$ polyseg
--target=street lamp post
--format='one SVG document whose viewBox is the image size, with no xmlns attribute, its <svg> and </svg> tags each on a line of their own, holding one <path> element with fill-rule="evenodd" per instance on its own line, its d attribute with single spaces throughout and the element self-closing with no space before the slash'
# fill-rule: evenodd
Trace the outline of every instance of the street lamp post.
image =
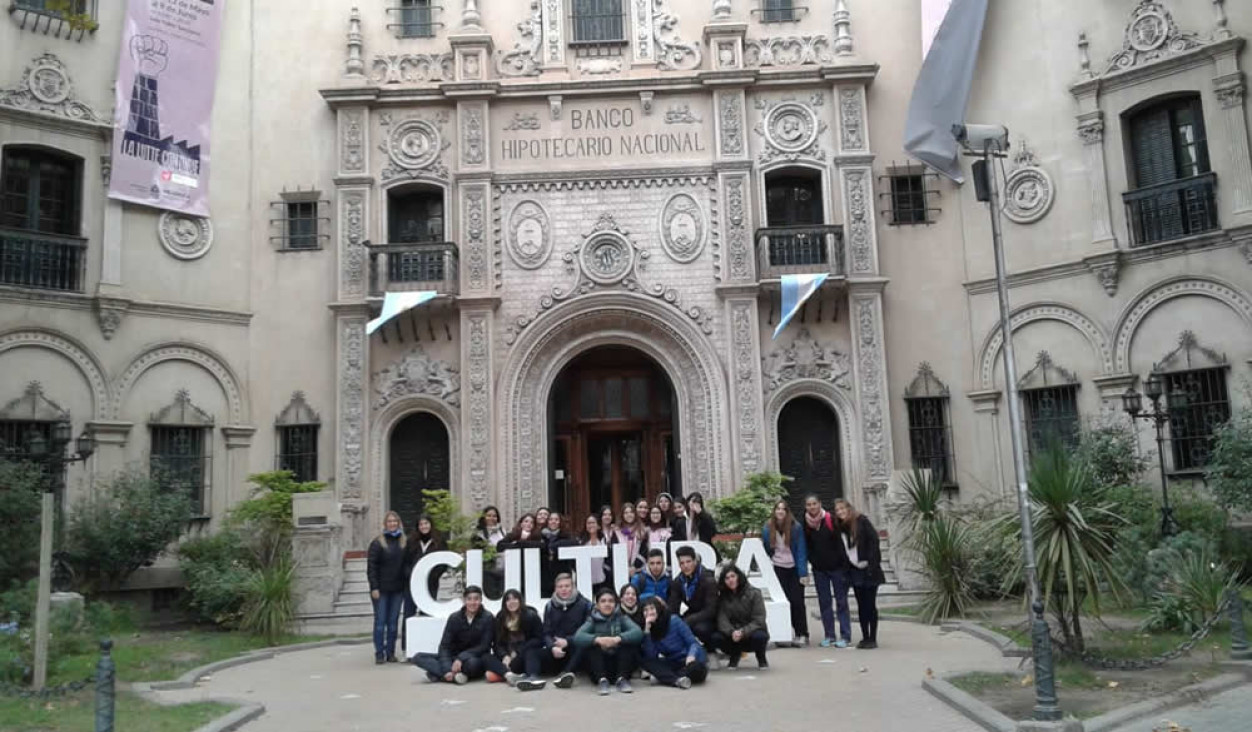
<svg viewBox="0 0 1252 732">
<path fill-rule="evenodd" d="M 52 566 L 53 522 L 55 511 L 55 496 L 60 486 L 65 466 L 74 462 L 86 460 L 94 451 L 95 444 L 92 436 L 86 431 L 75 440 L 75 454 L 65 455 L 65 448 L 71 442 L 72 428 L 67 419 L 53 423 L 50 441 L 37 432 L 32 433 L 28 441 L 30 454 L 34 461 L 44 465 L 48 474 L 42 494 L 39 575 L 36 611 L 35 648 L 33 687 L 36 691 L 43 689 L 46 684 Z"/>
<path fill-rule="evenodd" d="M 1163 447 L 1164 443 L 1163 427 L 1171 421 L 1170 411 L 1185 405 L 1186 395 L 1181 391 L 1168 389 L 1160 375 L 1154 373 L 1145 381 L 1145 393 L 1151 403 L 1152 408 L 1151 412 L 1143 411 L 1142 396 L 1131 385 L 1122 396 L 1124 412 L 1133 420 L 1140 419 L 1152 422 L 1154 426 L 1162 493 L 1161 522 L 1161 534 L 1166 537 L 1174 535 L 1178 529 L 1169 500 L 1168 491 L 1168 480 L 1165 468 Z M 1165 406 L 1160 405 L 1163 393 L 1165 397 Z"/>
</svg>

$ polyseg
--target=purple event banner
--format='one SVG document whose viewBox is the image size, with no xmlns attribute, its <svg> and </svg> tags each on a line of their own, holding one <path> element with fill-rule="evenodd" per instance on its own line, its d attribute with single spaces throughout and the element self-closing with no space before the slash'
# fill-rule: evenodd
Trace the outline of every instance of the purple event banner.
<svg viewBox="0 0 1252 732">
<path fill-rule="evenodd" d="M 112 164 L 109 197 L 197 216 L 209 216 L 210 123 L 217 76 L 221 16 L 225 0 L 129 0 L 119 59 L 116 86 Z"/>
</svg>

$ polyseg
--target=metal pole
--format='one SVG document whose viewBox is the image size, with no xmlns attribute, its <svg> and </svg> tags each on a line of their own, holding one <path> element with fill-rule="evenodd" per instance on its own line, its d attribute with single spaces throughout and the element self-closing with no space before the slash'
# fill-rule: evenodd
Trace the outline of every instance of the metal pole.
<svg viewBox="0 0 1252 732">
<path fill-rule="evenodd" d="M 41 498 L 41 528 L 38 589 L 36 611 L 35 646 L 33 689 L 37 691 L 42 690 L 46 683 L 50 606 L 51 564 L 53 533 L 54 494 L 50 491 L 43 491 Z"/>
<path fill-rule="evenodd" d="M 96 677 L 95 720 L 95 732 L 114 732 L 115 706 L 115 663 L 111 656 L 112 641 L 108 639 L 100 641 L 101 657 L 97 664 Z"/>
<path fill-rule="evenodd" d="M 1162 490 L 1162 516 L 1161 531 L 1163 537 L 1170 537 L 1173 533 L 1172 509 L 1169 503 L 1168 492 L 1168 481 L 1163 453 L 1163 428 L 1166 420 L 1158 404 L 1154 402 L 1153 406 L 1154 412 L 1153 416 L 1158 454 L 1159 467 Z"/>
<path fill-rule="evenodd" d="M 1252 660 L 1252 649 L 1250 649 L 1243 619 L 1243 605 L 1239 587 L 1227 588 L 1228 608 L 1228 613 L 1231 629 L 1231 657 L 1235 660 Z"/>
<path fill-rule="evenodd" d="M 1028 615 L 1032 629 L 1032 654 L 1034 659 L 1036 702 L 1033 713 L 1036 720 L 1056 720 L 1061 718 L 1061 710 L 1057 704 L 1051 652 L 1050 634 L 1043 616 L 1044 608 L 1038 580 L 1024 447 L 1023 427 L 1018 392 L 1010 313 L 1001 227 L 998 182 L 993 166 L 993 143 L 989 142 L 984 147 L 983 156 L 987 169 L 990 214 L 994 251 L 1003 358 L 1012 451 L 1021 525 L 1026 579 L 1031 599 L 1031 611 Z"/>
</svg>

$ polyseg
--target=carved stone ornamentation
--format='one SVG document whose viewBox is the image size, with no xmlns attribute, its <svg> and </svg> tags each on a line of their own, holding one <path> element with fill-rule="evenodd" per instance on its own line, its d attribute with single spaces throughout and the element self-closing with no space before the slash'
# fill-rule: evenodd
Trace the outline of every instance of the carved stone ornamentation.
<svg viewBox="0 0 1252 732">
<path fill-rule="evenodd" d="M 454 61 L 452 53 L 438 53 L 436 54 L 390 54 L 374 56 L 371 66 L 370 81 L 387 85 L 398 84 L 434 83 L 454 80 Z"/>
<path fill-rule="evenodd" d="M 684 104 L 670 107 L 666 110 L 664 117 L 665 124 L 697 124 L 702 123 L 702 119 L 691 112 L 689 105 Z"/>
<path fill-rule="evenodd" d="M 676 28 L 679 19 L 667 8 L 667 0 L 653 0 L 653 36 L 658 68 L 662 70 L 690 70 L 700 67 L 702 60 L 701 44 L 685 42 L 678 38 Z"/>
<path fill-rule="evenodd" d="M 823 345 L 813 337 L 808 329 L 802 327 L 797 333 L 793 341 L 786 348 L 774 351 L 762 359 L 762 371 L 765 375 L 764 382 L 764 393 L 770 393 L 793 381 L 801 379 L 814 379 L 827 382 L 843 390 L 851 390 L 851 362 L 849 357 L 832 346 Z"/>
<path fill-rule="evenodd" d="M 466 188 L 464 195 L 464 216 L 466 240 L 464 246 L 467 284 L 470 289 L 477 292 L 487 291 L 488 286 L 489 257 L 485 235 L 486 219 L 486 200 L 487 190 L 485 185 L 475 185 Z"/>
<path fill-rule="evenodd" d="M 834 59 L 829 38 L 824 35 L 811 35 L 809 36 L 785 36 L 746 40 L 744 46 L 745 66 L 752 67 L 822 65 L 834 63 Z"/>
<path fill-rule="evenodd" d="M 862 420 L 862 435 L 863 449 L 869 477 L 873 479 L 888 479 L 891 472 L 891 459 L 884 388 L 886 374 L 883 345 L 881 341 L 881 296 L 876 294 L 871 296 L 853 298 L 858 377 L 857 382 Z"/>
<path fill-rule="evenodd" d="M 629 0 L 630 11 L 631 33 L 633 56 L 634 62 L 649 62 L 655 60 L 655 48 L 652 37 L 653 17 L 653 9 L 652 0 Z"/>
<path fill-rule="evenodd" d="M 521 268 L 529 270 L 537 269 L 545 264 L 550 256 L 553 244 L 549 217 L 541 204 L 532 200 L 525 200 L 515 205 L 508 218 L 507 249 L 510 259 Z"/>
<path fill-rule="evenodd" d="M 344 193 L 342 200 L 342 254 L 341 289 L 346 297 L 360 297 L 365 295 L 366 285 L 366 254 L 364 244 L 365 237 L 364 220 L 364 193 L 357 191 Z"/>
<path fill-rule="evenodd" d="M 364 75 L 364 63 L 362 58 L 363 38 L 361 31 L 360 14 L 358 8 L 354 7 L 350 11 L 349 27 L 347 35 L 347 57 L 345 63 L 345 76 L 359 77 Z"/>
<path fill-rule="evenodd" d="M 620 58 L 589 58 L 587 59 L 579 59 L 577 66 L 580 73 L 591 75 L 603 75 L 613 73 L 620 73 L 622 70 L 622 62 Z"/>
<path fill-rule="evenodd" d="M 484 129 L 483 110 L 480 106 L 474 105 L 466 107 L 462 130 L 462 137 L 464 149 L 463 156 L 466 165 L 482 165 L 485 159 L 484 140 Z"/>
<path fill-rule="evenodd" d="M 512 119 L 503 129 L 507 131 L 530 130 L 536 130 L 540 129 L 540 124 L 537 113 L 532 113 L 524 114 L 519 112 L 515 112 Z"/>
<path fill-rule="evenodd" d="M 466 405 L 469 413 L 468 489 L 476 507 L 487 504 L 490 488 L 488 482 L 491 427 L 490 363 L 486 313 L 471 313 L 468 317 L 467 360 L 468 392 Z"/>
<path fill-rule="evenodd" d="M 1077 129 L 1079 135 L 1085 145 L 1097 145 L 1103 142 L 1104 124 L 1102 119 L 1095 118 L 1082 122 Z"/>
<path fill-rule="evenodd" d="M 760 388 L 758 384 L 759 372 L 754 355 L 754 349 L 757 333 L 753 323 L 752 311 L 756 306 L 755 299 L 745 300 L 731 304 L 731 329 L 733 345 L 734 371 L 733 375 L 737 406 L 737 417 L 740 451 L 740 468 L 744 474 L 756 473 L 761 467 L 760 436 Z"/>
<path fill-rule="evenodd" d="M 158 236 L 162 245 L 170 255 L 182 260 L 195 260 L 206 255 L 213 243 L 213 227 L 208 217 L 196 217 L 168 211 L 164 211 L 160 216 L 158 222 Z"/>
<path fill-rule="evenodd" d="M 871 212 L 867 205 L 870 199 L 868 171 L 862 169 L 848 170 L 844 176 L 844 184 L 849 216 L 848 225 L 848 244 L 851 257 L 851 273 L 872 273 L 874 268 L 872 247 Z"/>
<path fill-rule="evenodd" d="M 743 113 L 740 93 L 729 91 L 720 96 L 719 106 L 721 153 L 727 156 L 737 156 L 743 154 Z"/>
<path fill-rule="evenodd" d="M 341 476 L 337 482 L 340 498 L 362 498 L 362 481 L 365 413 L 365 322 L 361 320 L 346 320 L 341 323 L 339 381 L 339 429 Z"/>
<path fill-rule="evenodd" d="M 365 171 L 364 148 L 364 121 L 362 112 L 353 111 L 345 113 L 343 118 L 342 161 L 341 167 L 346 172 L 361 172 Z"/>
<path fill-rule="evenodd" d="M 1110 74 L 1145 65 L 1201 47 L 1204 43 L 1194 34 L 1181 32 L 1168 10 L 1160 3 L 1153 0 L 1142 0 L 1132 12 L 1125 30 L 1122 49 L 1112 56 L 1104 73 Z"/>
<path fill-rule="evenodd" d="M 1011 220 L 1020 224 L 1032 224 L 1043 218 L 1049 211 L 1055 195 L 1055 186 L 1050 176 L 1039 164 L 1033 153 L 1022 143 L 1014 157 L 1016 169 L 1008 175 L 1005 185 L 1004 203 L 1003 212 Z"/>
<path fill-rule="evenodd" d="M 1244 102 L 1246 88 L 1241 78 L 1236 81 L 1237 82 L 1215 88 L 1215 93 L 1220 105 L 1224 109 L 1242 109 Z"/>
<path fill-rule="evenodd" d="M 391 164 L 383 169 L 381 175 L 383 181 L 397 177 L 419 177 L 423 174 L 443 179 L 448 178 L 448 171 L 442 160 L 442 153 L 450 147 L 450 143 L 444 139 L 440 129 L 447 118 L 447 114 L 441 112 L 434 122 L 426 119 L 412 118 L 391 126 L 386 138 L 380 149 L 387 154 Z"/>
<path fill-rule="evenodd" d="M 112 298 L 97 298 L 94 303 L 99 326 L 105 340 L 111 340 L 118 329 L 131 303 L 127 300 Z"/>
<path fill-rule="evenodd" d="M 1121 258 L 1119 252 L 1114 251 L 1089 257 L 1084 260 L 1089 270 L 1095 275 L 1101 286 L 1109 297 L 1115 296 L 1117 292 L 1121 267 Z"/>
<path fill-rule="evenodd" d="M 688 263 L 696 259 L 702 251 L 705 243 L 707 226 L 704 213 L 699 204 L 689 193 L 676 193 L 664 204 L 659 218 L 660 238 L 666 252 L 675 262 Z"/>
<path fill-rule="evenodd" d="M 744 198 L 745 192 L 745 179 L 741 176 L 725 177 L 724 185 L 726 226 L 726 256 L 729 279 L 733 281 L 747 280 L 751 277 L 750 262 L 750 247 Z"/>
<path fill-rule="evenodd" d="M 617 227 L 610 214 L 603 214 L 595 227 L 596 231 L 579 250 L 578 262 L 584 275 L 589 279 L 599 285 L 616 284 L 625 278 L 634 267 L 636 252 L 630 241 Z"/>
<path fill-rule="evenodd" d="M 845 152 L 866 150 L 866 146 L 864 134 L 864 120 L 861 89 L 857 88 L 843 88 L 839 90 L 838 99 L 841 150 Z"/>
<path fill-rule="evenodd" d="M 429 395 L 454 407 L 459 406 L 461 385 L 458 369 L 442 361 L 429 357 L 420 345 L 415 346 L 399 361 L 373 375 L 374 409 L 380 410 L 399 398 L 414 395 Z"/>
<path fill-rule="evenodd" d="M 73 98 L 73 87 L 65 64 L 56 56 L 50 53 L 45 53 L 32 61 L 26 68 L 20 80 L 16 86 L 0 91 L 0 106 L 27 111 L 50 114 L 84 122 L 107 124 L 106 120 L 88 105 Z"/>
<path fill-rule="evenodd" d="M 527 19 L 516 26 L 517 32 L 520 37 L 511 50 L 497 52 L 496 65 L 499 74 L 506 77 L 535 76 L 540 74 L 543 33 L 542 11 L 538 0 L 533 0 L 530 4 L 530 13 Z"/>
<path fill-rule="evenodd" d="M 106 189 L 110 186 L 112 167 L 112 154 L 104 154 L 99 157 L 100 160 L 102 183 Z"/>
<path fill-rule="evenodd" d="M 760 155 L 761 162 L 769 162 L 778 159 L 793 161 L 800 158 L 822 160 L 826 156 L 818 141 L 820 134 L 826 131 L 826 124 L 819 119 L 812 106 L 793 101 L 784 101 L 771 104 L 758 99 L 758 108 L 765 110 L 761 121 L 753 130 L 764 139 L 765 145 Z M 824 97 L 815 93 L 813 100 L 816 107 L 822 103 Z"/>
</svg>

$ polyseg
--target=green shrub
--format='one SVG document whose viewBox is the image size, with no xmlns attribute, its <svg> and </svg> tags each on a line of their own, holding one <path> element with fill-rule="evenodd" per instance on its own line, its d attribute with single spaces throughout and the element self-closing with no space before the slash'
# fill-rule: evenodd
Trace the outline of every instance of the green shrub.
<svg viewBox="0 0 1252 732">
<path fill-rule="evenodd" d="M 32 579 L 23 584 L 14 586 L 0 594 L 0 622 L 7 622 L 16 621 L 22 628 L 33 623 L 33 614 L 37 596 L 38 580 Z"/>
<path fill-rule="evenodd" d="M 151 563 L 172 542 L 178 538 L 192 514 L 192 503 L 185 493 L 164 489 L 146 475 L 123 472 L 71 507 L 63 551 L 87 591 L 118 587 L 134 570 Z"/>
<path fill-rule="evenodd" d="M 776 472 L 766 471 L 748 475 L 744 486 L 731 495 L 709 502 L 709 509 L 716 520 L 719 532 L 753 534 L 759 532 L 772 514 L 774 505 L 779 499 L 788 496 L 782 483 L 789 479 Z"/>
<path fill-rule="evenodd" d="M 293 526 L 293 498 L 294 494 L 318 492 L 327 485 L 320 482 L 296 482 L 291 471 L 281 470 L 250 475 L 248 481 L 255 486 L 249 499 L 241 502 L 231 509 L 228 525 L 238 531 L 240 537 L 256 556 L 257 561 L 262 567 L 284 561 L 290 555 Z"/>
<path fill-rule="evenodd" d="M 1246 581 L 1252 581 L 1252 529 L 1229 527 L 1224 531 L 1219 544 L 1219 556 L 1241 573 L 1241 577 Z"/>
<path fill-rule="evenodd" d="M 942 512 L 944 499 L 943 486 L 937 474 L 933 471 L 924 471 L 915 467 L 903 477 L 902 483 L 906 496 L 902 519 L 904 523 L 906 535 L 906 542 L 918 535 L 919 528 L 926 523 L 935 519 Z"/>
<path fill-rule="evenodd" d="M 14 463 L 0 460 L 0 591 L 4 591 L 37 575 L 38 569 L 41 499 L 40 494 L 42 482 L 38 468 L 28 463 Z"/>
<path fill-rule="evenodd" d="M 239 625 L 247 595 L 247 586 L 257 566 L 254 556 L 235 530 L 224 530 L 215 535 L 185 541 L 178 549 L 180 567 L 184 577 L 187 607 L 197 619 L 230 628 Z"/>
<path fill-rule="evenodd" d="M 974 543 L 970 528 L 957 518 L 939 513 L 935 518 L 922 524 L 912 545 L 922 572 L 927 580 L 926 594 L 921 606 L 920 618 L 927 623 L 935 623 L 951 617 L 963 615 L 974 600 L 973 591 L 970 582 L 970 549 Z"/>
<path fill-rule="evenodd" d="M 1207 469 L 1207 483 L 1222 506 L 1246 512 L 1252 511 L 1252 412 L 1245 410 L 1234 416 L 1216 431 L 1213 449 Z"/>
<path fill-rule="evenodd" d="M 1237 574 L 1228 564 L 1218 561 L 1213 547 L 1206 544 L 1199 548 L 1185 547 L 1178 541 L 1179 546 L 1156 550 L 1153 554 L 1162 553 L 1165 575 L 1149 606 L 1150 613 L 1144 624 L 1145 629 L 1158 630 L 1181 630 L 1188 633 L 1194 632 L 1215 615 L 1227 590 L 1237 585 Z"/>
<path fill-rule="evenodd" d="M 268 566 L 254 571 L 245 585 L 245 598 L 241 623 L 241 629 L 264 638 L 273 645 L 286 632 L 295 616 L 295 605 L 293 599 L 293 592 L 295 581 L 295 564 L 288 558 L 283 558 Z"/>
<path fill-rule="evenodd" d="M 1132 426 L 1125 420 L 1118 419 L 1099 424 L 1083 431 L 1074 458 L 1086 467 L 1094 484 L 1103 489 L 1137 485 L 1150 464 L 1150 457 L 1139 452 L 1137 436 Z"/>
<path fill-rule="evenodd" d="M 477 548 L 482 550 L 484 565 L 495 560 L 497 550 L 492 546 L 484 546 L 477 536 L 477 517 L 463 513 L 460 509 L 458 503 L 449 491 L 442 489 L 434 490 L 426 488 L 423 492 L 424 502 L 424 513 L 430 517 L 433 528 L 443 534 L 449 550 L 460 553 Z M 417 527 L 405 527 L 414 531 Z"/>
</svg>

